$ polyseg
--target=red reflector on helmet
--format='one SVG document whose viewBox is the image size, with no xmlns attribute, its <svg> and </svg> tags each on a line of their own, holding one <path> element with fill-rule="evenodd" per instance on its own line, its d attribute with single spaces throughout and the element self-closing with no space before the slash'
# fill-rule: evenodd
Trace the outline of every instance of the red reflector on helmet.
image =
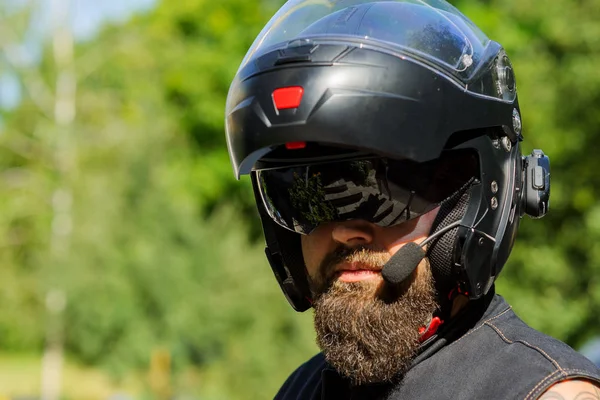
<svg viewBox="0 0 600 400">
<path fill-rule="evenodd" d="M 302 99 L 303 93 L 303 87 L 298 86 L 291 87 L 279 88 L 273 91 L 272 95 L 275 106 L 278 110 L 287 109 L 291 109 L 299 107 Z"/>
<path fill-rule="evenodd" d="M 286 149 L 290 150 L 301 149 L 305 148 L 306 146 L 306 142 L 289 142 L 285 144 Z"/>
</svg>

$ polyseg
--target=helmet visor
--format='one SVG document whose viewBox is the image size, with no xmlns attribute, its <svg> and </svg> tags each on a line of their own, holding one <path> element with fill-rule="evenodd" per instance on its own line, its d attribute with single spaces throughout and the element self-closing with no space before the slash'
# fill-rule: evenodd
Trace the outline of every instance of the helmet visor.
<svg viewBox="0 0 600 400">
<path fill-rule="evenodd" d="M 257 38 L 243 62 L 242 66 L 251 58 L 258 57 L 266 52 L 285 45 L 303 44 L 307 41 L 331 40 L 335 38 L 342 40 L 357 41 L 362 45 L 374 45 L 387 47 L 388 51 L 411 54 L 433 61 L 457 72 L 462 72 L 476 62 L 489 40 L 484 34 L 455 8 L 443 0 L 386 0 L 382 1 L 364 0 L 289 0 L 270 21 Z"/>
<path fill-rule="evenodd" d="M 364 220 L 385 227 L 396 225 L 431 211 L 462 188 L 477 175 L 477 160 L 473 153 L 455 152 L 446 152 L 438 159 L 423 163 L 406 160 L 398 160 L 376 157 L 260 170 L 256 172 L 259 189 L 265 209 L 273 220 L 282 227 L 301 234 L 309 234 L 321 224 L 357 219 Z"/>
</svg>

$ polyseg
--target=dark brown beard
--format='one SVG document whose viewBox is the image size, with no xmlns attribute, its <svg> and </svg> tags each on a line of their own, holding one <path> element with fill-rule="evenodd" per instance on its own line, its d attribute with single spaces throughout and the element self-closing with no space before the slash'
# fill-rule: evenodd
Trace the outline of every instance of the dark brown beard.
<svg viewBox="0 0 600 400">
<path fill-rule="evenodd" d="M 419 348 L 419 328 L 427 324 L 438 307 L 436 301 L 432 275 L 428 263 L 424 260 L 413 274 L 398 288 L 392 288 L 379 279 L 350 283 L 335 280 L 332 270 L 340 259 L 380 266 L 389 255 L 364 249 L 341 250 L 323 263 L 319 276 L 313 280 L 313 288 L 315 296 L 314 307 L 314 321 L 317 334 L 317 343 L 323 352 L 328 362 L 341 374 L 349 378 L 354 385 L 393 381 L 401 378 L 408 369 Z"/>
</svg>

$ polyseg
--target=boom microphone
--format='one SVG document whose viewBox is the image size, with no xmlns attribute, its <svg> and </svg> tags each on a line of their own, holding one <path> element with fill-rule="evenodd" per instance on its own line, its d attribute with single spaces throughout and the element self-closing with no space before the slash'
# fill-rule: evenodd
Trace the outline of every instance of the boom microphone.
<svg viewBox="0 0 600 400">
<path fill-rule="evenodd" d="M 419 244 L 412 242 L 408 242 L 393 255 L 383 267 L 381 273 L 384 280 L 391 285 L 398 285 L 412 274 L 426 254 L 424 246 L 434 239 L 446 233 L 452 229 L 460 225 L 460 221 L 456 221 L 431 235 Z"/>
<path fill-rule="evenodd" d="M 398 285 L 403 281 L 413 272 L 424 257 L 425 257 L 426 253 L 420 245 L 414 242 L 408 242 L 393 255 L 384 266 L 381 273 L 384 280 L 388 283 L 394 285 Z"/>
</svg>

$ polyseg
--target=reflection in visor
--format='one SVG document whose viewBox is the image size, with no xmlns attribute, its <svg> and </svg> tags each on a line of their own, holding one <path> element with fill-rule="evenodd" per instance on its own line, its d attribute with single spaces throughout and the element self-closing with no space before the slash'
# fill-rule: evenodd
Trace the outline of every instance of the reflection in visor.
<svg viewBox="0 0 600 400">
<path fill-rule="evenodd" d="M 406 204 L 398 199 L 393 200 L 385 172 L 379 173 L 385 168 L 380 160 L 363 160 L 347 163 L 349 176 L 330 181 L 320 172 L 311 172 L 311 167 L 305 167 L 306 175 L 303 177 L 294 172 L 292 185 L 288 190 L 288 194 L 292 207 L 299 211 L 302 216 L 299 220 L 292 218 L 295 230 L 302 220 L 306 226 L 316 226 L 324 222 L 362 218 L 384 226 L 394 225 L 404 215 L 404 220 L 411 219 L 410 204 L 415 194 L 406 192 L 397 198 L 408 199 Z"/>
<path fill-rule="evenodd" d="M 384 227 L 392 226 L 421 215 L 433 209 L 467 183 L 476 173 L 475 162 L 464 162 L 460 169 L 450 172 L 446 169 L 451 166 L 445 160 L 419 164 L 411 161 L 396 161 L 379 158 L 356 160 L 258 171 L 258 180 L 265 207 L 273 220 L 282 226 L 295 232 L 307 234 L 323 223 L 356 219 L 362 219 Z"/>
</svg>

